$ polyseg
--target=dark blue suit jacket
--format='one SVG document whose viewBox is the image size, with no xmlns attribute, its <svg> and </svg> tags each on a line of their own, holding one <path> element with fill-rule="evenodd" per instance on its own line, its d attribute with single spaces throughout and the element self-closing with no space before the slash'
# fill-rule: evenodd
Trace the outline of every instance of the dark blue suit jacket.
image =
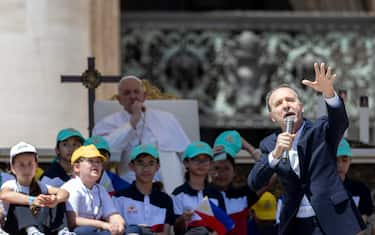
<svg viewBox="0 0 375 235">
<path fill-rule="evenodd" d="M 327 105 L 328 116 L 325 116 L 313 122 L 306 120 L 301 135 L 298 140 L 297 147 L 301 177 L 297 176 L 290 166 L 289 161 L 280 161 L 274 169 L 269 166 L 268 155 L 275 147 L 277 136 L 280 132 L 271 135 L 267 137 L 261 142 L 260 146 L 262 153 L 261 159 L 257 161 L 250 173 L 248 179 L 249 186 L 254 190 L 257 190 L 267 183 L 272 174 L 276 172 L 284 188 L 284 197 L 283 206 L 280 217 L 279 234 L 288 234 L 288 227 L 297 214 L 300 202 L 304 194 L 307 196 L 316 214 L 318 220 L 324 233 L 328 235 L 353 235 L 365 228 L 363 221 L 353 201 L 346 191 L 342 182 L 337 174 L 336 161 L 336 154 L 338 145 L 344 133 L 348 126 L 348 120 L 344 106 L 341 100 L 340 106 L 334 108 Z"/>
</svg>

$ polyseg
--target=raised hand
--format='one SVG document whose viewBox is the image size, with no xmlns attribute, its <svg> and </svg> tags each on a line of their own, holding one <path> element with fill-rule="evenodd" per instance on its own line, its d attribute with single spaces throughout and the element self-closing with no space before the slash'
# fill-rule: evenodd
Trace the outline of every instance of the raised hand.
<svg viewBox="0 0 375 235">
<path fill-rule="evenodd" d="M 138 122 L 141 118 L 141 114 L 144 109 L 144 105 L 143 103 L 139 101 L 136 101 L 132 104 L 131 109 L 131 113 L 132 115 L 130 121 L 131 124 L 134 129 L 136 128 Z"/>
<path fill-rule="evenodd" d="M 333 85 L 336 79 L 336 74 L 331 74 L 332 70 L 329 66 L 326 71 L 324 62 L 323 64 L 322 62 L 319 67 L 318 63 L 314 63 L 315 77 L 315 81 L 305 80 L 302 81 L 303 84 L 312 88 L 318 92 L 322 93 L 324 97 L 329 98 L 334 96 L 335 92 Z"/>
</svg>

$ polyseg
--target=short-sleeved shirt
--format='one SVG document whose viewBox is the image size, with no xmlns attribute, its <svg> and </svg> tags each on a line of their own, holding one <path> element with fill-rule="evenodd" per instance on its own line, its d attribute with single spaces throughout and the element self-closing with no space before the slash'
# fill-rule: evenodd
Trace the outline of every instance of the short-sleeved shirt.
<svg viewBox="0 0 375 235">
<path fill-rule="evenodd" d="M 29 195 L 30 189 L 30 187 L 28 186 L 23 186 L 19 184 L 16 180 L 17 179 L 13 179 L 6 181 L 3 185 L 2 183 L 1 189 L 8 188 L 12 190 L 13 191 Z M 39 186 L 42 194 L 48 194 L 48 188 L 50 187 L 38 181 Z M 3 214 L 6 215 L 8 211 L 9 207 L 9 203 L 5 202 L 3 202 L 4 212 Z"/>
<path fill-rule="evenodd" d="M 79 217 L 101 220 L 107 219 L 111 214 L 118 213 L 107 191 L 100 184 L 96 184 L 90 189 L 85 186 L 79 177 L 75 177 L 64 184 L 61 188 L 66 189 L 69 193 L 69 198 L 66 204 L 66 210 L 75 212 Z"/>
<path fill-rule="evenodd" d="M 55 187 L 60 187 L 71 178 L 65 171 L 61 165 L 56 161 L 54 161 L 51 165 L 43 174 L 40 179 L 42 183 Z"/>
<path fill-rule="evenodd" d="M 136 186 L 134 182 L 130 187 L 124 190 L 117 192 L 113 198 L 116 207 L 125 220 L 127 224 L 143 224 L 151 227 L 152 231 L 157 232 L 162 232 L 164 224 L 174 225 L 174 220 L 173 203 L 171 198 L 165 193 L 155 188 L 153 188 L 150 195 L 145 195 L 140 192 Z"/>
<path fill-rule="evenodd" d="M 371 197 L 371 193 L 369 189 L 366 185 L 361 182 L 354 180 L 346 178 L 344 182 L 344 185 L 348 192 L 350 193 L 357 205 L 361 215 L 365 215 L 370 216 L 372 213 L 374 208 L 373 207 L 372 199 Z"/>
<path fill-rule="evenodd" d="M 220 192 L 213 187 L 214 186 L 209 185 L 204 189 L 199 191 L 194 189 L 186 182 L 175 189 L 172 194 L 173 203 L 175 216 L 178 217 L 182 215 L 185 210 L 194 211 L 201 203 L 206 195 L 209 200 L 224 211 L 226 211 L 224 201 L 222 196 Z M 192 222 L 188 225 L 193 226 L 199 225 L 199 221 L 198 223 L 195 222 L 201 220 L 201 217 L 195 213 L 194 213 L 192 217 Z"/>
<path fill-rule="evenodd" d="M 249 213 L 248 209 L 259 199 L 258 195 L 254 192 L 248 187 L 244 186 L 239 188 L 230 187 L 225 191 L 221 191 L 224 199 L 227 214 L 230 216 L 235 224 L 235 228 L 229 234 L 247 234 L 247 222 Z"/>
<path fill-rule="evenodd" d="M 14 175 L 4 172 L 1 172 L 0 175 L 1 173 L 0 177 L 1 177 L 0 185 L 4 184 L 5 182 L 10 180 L 15 179 Z"/>
</svg>

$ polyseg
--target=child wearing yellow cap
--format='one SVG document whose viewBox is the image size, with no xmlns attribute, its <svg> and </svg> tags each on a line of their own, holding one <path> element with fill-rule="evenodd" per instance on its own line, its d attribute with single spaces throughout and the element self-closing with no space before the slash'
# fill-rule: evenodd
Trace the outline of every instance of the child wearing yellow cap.
<svg viewBox="0 0 375 235">
<path fill-rule="evenodd" d="M 15 178 L 7 181 L 1 187 L 0 197 L 4 204 L 4 209 L 7 217 L 5 222 L 4 229 L 11 234 L 43 235 L 44 233 L 49 234 L 67 235 L 72 234 L 66 227 L 65 214 L 65 207 L 64 203 L 67 199 L 69 195 L 66 190 L 49 186 L 35 180 L 35 172 L 38 166 L 38 156 L 36 148 L 30 144 L 24 142 L 20 142 L 11 148 L 10 155 L 10 166 Z"/>
<path fill-rule="evenodd" d="M 124 221 L 117 211 L 109 195 L 103 187 L 99 184 L 97 182 L 102 173 L 103 167 L 103 163 L 106 159 L 98 150 L 94 145 L 88 145 L 86 146 L 82 146 L 75 150 L 72 155 L 71 160 L 75 177 L 64 184 L 62 188 L 66 189 L 70 194 L 69 199 L 66 204 L 67 210 L 68 223 L 77 235 L 119 235 L 124 233 Z"/>
<path fill-rule="evenodd" d="M 111 151 L 108 142 L 101 136 L 95 136 L 95 135 L 85 140 L 84 145 L 88 145 L 93 144 L 99 151 L 102 155 L 106 157 L 106 161 L 104 162 L 102 175 L 99 180 L 98 182 L 102 185 L 111 196 L 115 194 L 116 192 L 120 191 L 129 187 L 131 185 L 126 181 L 121 178 L 121 177 L 114 173 L 109 170 L 110 166 L 109 162 L 110 162 Z"/>
</svg>

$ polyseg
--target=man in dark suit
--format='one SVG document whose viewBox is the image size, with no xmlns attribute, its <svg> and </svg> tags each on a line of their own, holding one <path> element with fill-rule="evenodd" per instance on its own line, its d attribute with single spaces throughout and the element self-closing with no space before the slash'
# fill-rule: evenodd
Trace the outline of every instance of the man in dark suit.
<svg viewBox="0 0 375 235">
<path fill-rule="evenodd" d="M 326 69 L 324 64 L 319 65 L 314 63 L 315 81 L 303 80 L 302 83 L 318 92 L 322 93 L 327 104 L 327 110 L 328 116 L 321 117 L 314 122 L 303 118 L 303 106 L 296 90 L 286 85 L 281 86 L 271 90 L 267 96 L 267 103 L 270 113 L 271 120 L 279 125 L 282 130 L 267 137 L 261 142 L 260 147 L 262 154 L 261 159 L 257 161 L 248 178 L 248 184 L 253 190 L 257 190 L 267 183 L 272 174 L 276 172 L 282 183 L 284 189 L 283 200 L 283 205 L 280 216 L 279 234 L 294 235 L 324 234 L 329 235 L 354 235 L 366 228 L 359 214 L 353 201 L 349 196 L 342 182 L 337 174 L 336 163 L 336 155 L 337 147 L 348 125 L 348 120 L 343 102 L 337 95 L 333 87 L 336 76 L 331 74 L 331 68 Z M 293 126 L 291 133 L 287 133 L 285 119 L 290 116 L 294 117 Z M 288 156 L 282 157 L 284 151 L 288 151 Z"/>
</svg>

